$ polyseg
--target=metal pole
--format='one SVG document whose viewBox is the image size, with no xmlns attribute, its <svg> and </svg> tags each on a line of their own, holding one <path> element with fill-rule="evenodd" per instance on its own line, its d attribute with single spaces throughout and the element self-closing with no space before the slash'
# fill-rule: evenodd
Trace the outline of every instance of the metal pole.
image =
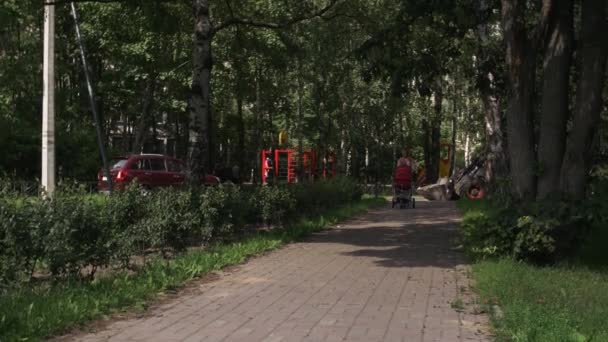
<svg viewBox="0 0 608 342">
<path fill-rule="evenodd" d="M 54 94 L 55 90 L 55 76 L 54 72 L 55 62 L 55 58 L 54 54 L 55 50 L 54 42 L 55 36 L 55 5 L 46 5 L 44 13 L 44 41 L 43 64 L 43 101 L 42 140 L 42 148 L 41 181 L 42 189 L 46 195 L 51 196 L 55 189 L 55 98 Z"/>
<path fill-rule="evenodd" d="M 108 182 L 110 194 L 113 189 L 112 178 L 110 172 L 104 144 L 103 141 L 103 134 L 95 100 L 95 95 L 89 72 L 85 49 L 80 30 L 76 6 L 73 1 L 71 3 L 71 13 L 74 20 L 75 29 L 78 42 L 80 49 L 81 60 L 82 62 L 89 95 L 91 109 L 92 111 L 97 133 L 97 140 L 103 164 L 104 173 Z"/>
</svg>

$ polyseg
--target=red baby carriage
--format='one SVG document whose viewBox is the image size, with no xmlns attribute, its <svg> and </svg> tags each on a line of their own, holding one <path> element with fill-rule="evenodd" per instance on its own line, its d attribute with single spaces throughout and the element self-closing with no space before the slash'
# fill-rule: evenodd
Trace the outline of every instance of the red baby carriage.
<svg viewBox="0 0 608 342">
<path fill-rule="evenodd" d="M 412 170 L 410 165 L 405 164 L 397 167 L 394 174 L 393 181 L 393 192 L 392 207 L 394 208 L 397 203 L 400 208 L 415 208 L 415 199 L 411 196 L 413 196 L 413 179 Z"/>
</svg>

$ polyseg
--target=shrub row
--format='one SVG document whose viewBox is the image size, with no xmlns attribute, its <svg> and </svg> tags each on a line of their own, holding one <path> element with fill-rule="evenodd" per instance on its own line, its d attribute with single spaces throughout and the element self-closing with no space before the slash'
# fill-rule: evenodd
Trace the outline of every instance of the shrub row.
<svg viewBox="0 0 608 342">
<path fill-rule="evenodd" d="M 552 263 L 574 255 L 594 229 L 601 229 L 608 221 L 608 209 L 606 201 L 597 196 L 584 201 L 550 201 L 515 205 L 497 201 L 479 202 L 465 214 L 461 228 L 461 240 L 466 251 L 473 257 L 479 259 L 498 257 L 510 257 L 515 259 L 531 261 L 537 263 Z M 471 206 L 471 202 L 465 202 L 464 206 Z"/>
<path fill-rule="evenodd" d="M 277 227 L 298 216 L 311 214 L 360 199 L 363 192 L 354 181 L 342 177 L 309 185 L 281 186 L 260 186 L 245 190 L 230 185 L 200 189 L 178 189 L 166 188 L 144 194 L 135 184 L 122 192 L 107 196 L 88 194 L 78 187 L 63 187 L 55 193 L 52 199 L 19 197 L 5 192 L 0 198 L 0 286 L 31 279 L 36 272 L 47 272 L 53 277 L 92 277 L 99 268 L 118 265 L 129 267 L 136 256 L 144 257 L 151 252 L 160 253 L 166 257 L 183 251 L 188 247 L 236 239 L 242 235 L 246 224 L 263 223 Z"/>
</svg>

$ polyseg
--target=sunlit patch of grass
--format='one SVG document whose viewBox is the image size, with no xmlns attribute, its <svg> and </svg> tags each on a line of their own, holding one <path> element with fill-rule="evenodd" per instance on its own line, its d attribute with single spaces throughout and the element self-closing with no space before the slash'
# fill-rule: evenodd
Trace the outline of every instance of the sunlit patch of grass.
<svg viewBox="0 0 608 342">
<path fill-rule="evenodd" d="M 473 265 L 473 272 L 482 303 L 486 304 L 493 315 L 492 322 L 498 341 L 537 341 L 541 342 L 566 341 L 580 342 L 589 341 L 608 341 L 608 272 L 606 266 L 608 262 L 606 243 L 608 239 L 608 232 L 604 226 L 597 228 L 589 241 L 585 243 L 577 256 L 558 265 L 539 267 L 507 258 L 479 261 Z M 459 201 L 459 206 L 464 212 L 465 217 L 490 213 L 495 209 L 486 201 L 465 201 Z"/>
<path fill-rule="evenodd" d="M 473 268 L 478 290 L 485 304 L 498 304 L 502 310 L 502 318 L 494 319 L 498 341 L 608 341 L 608 274 L 595 272 L 581 266 L 571 267 L 538 267 L 510 260 L 486 261 L 475 264 Z"/>
</svg>

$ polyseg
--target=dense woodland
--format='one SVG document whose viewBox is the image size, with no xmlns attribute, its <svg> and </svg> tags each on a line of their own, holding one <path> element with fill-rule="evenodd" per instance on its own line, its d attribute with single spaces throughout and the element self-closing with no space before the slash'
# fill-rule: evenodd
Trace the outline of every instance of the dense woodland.
<svg viewBox="0 0 608 342">
<path fill-rule="evenodd" d="M 607 16 L 605 0 L 566 1 L 478 0 L 438 1 L 414 0 L 312 0 L 308 1 L 154 0 L 81 1 L 77 2 L 106 142 L 113 156 L 135 151 L 166 153 L 186 159 L 198 173 L 236 164 L 249 176 L 258 174 L 260 149 L 276 146 L 279 131 L 288 131 L 291 147 L 336 151 L 340 172 L 366 181 L 387 180 L 402 147 L 411 147 L 417 160 L 426 166 L 430 181 L 437 178 L 441 142 L 455 144 L 454 170 L 479 157 L 488 159 L 488 176 L 500 187 L 507 187 L 519 198 L 543 198 L 556 193 L 583 197 L 591 172 L 605 160 L 608 111 L 602 97 L 606 97 Z M 32 180 L 39 176 L 42 81 L 42 41 L 43 5 L 41 0 L 4 0 L 0 8 L 0 171 L 18 179 Z M 66 1 L 57 2 L 57 155 L 59 178 L 93 182 L 101 165 L 73 23 Z"/>
</svg>

